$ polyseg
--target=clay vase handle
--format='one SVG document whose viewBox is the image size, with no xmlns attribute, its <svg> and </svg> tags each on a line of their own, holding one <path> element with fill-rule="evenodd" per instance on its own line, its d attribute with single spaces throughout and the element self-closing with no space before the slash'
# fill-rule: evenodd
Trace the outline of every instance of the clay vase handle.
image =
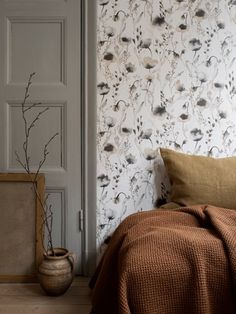
<svg viewBox="0 0 236 314">
<path fill-rule="evenodd" d="M 75 254 L 71 252 L 70 252 L 67 258 L 71 266 L 71 272 L 74 276 L 75 272 Z"/>
</svg>

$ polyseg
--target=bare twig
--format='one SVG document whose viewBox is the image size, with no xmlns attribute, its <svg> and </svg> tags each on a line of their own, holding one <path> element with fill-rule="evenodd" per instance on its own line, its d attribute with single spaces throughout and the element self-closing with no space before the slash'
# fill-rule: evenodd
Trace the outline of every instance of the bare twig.
<svg viewBox="0 0 236 314">
<path fill-rule="evenodd" d="M 32 84 L 32 79 L 36 72 L 30 74 L 25 90 L 24 98 L 21 104 L 21 109 L 22 117 L 24 124 L 24 133 L 25 137 L 24 141 L 22 145 L 23 153 L 23 159 L 21 159 L 17 151 L 15 151 L 16 160 L 22 167 L 30 176 L 34 191 L 37 198 L 43 211 L 43 223 L 41 229 L 42 233 L 42 243 L 46 254 L 49 254 L 50 250 L 54 256 L 54 251 L 52 239 L 52 232 L 53 218 L 52 205 L 47 203 L 48 195 L 43 199 L 41 197 L 38 192 L 37 187 L 37 179 L 40 171 L 46 160 L 49 153 L 48 148 L 49 144 L 60 134 L 58 132 L 51 136 L 47 142 L 44 146 L 43 152 L 43 156 L 39 162 L 36 172 L 34 173 L 31 172 L 30 163 L 29 148 L 30 136 L 31 132 L 35 125 L 40 119 L 43 114 L 50 109 L 47 107 L 37 113 L 34 119 L 30 123 L 28 120 L 26 114 L 29 111 L 41 104 L 42 103 L 34 103 L 31 105 L 26 106 L 26 102 L 30 95 L 29 93 L 31 84 Z M 43 225 L 47 232 L 47 241 L 46 248 L 44 242 L 45 232 Z"/>
<path fill-rule="evenodd" d="M 30 110 L 34 107 L 42 104 L 43 103 L 39 102 L 37 103 L 33 103 L 33 104 L 29 106 L 24 109 L 24 112 L 26 112 Z"/>
<path fill-rule="evenodd" d="M 59 133 L 58 132 L 54 134 L 48 141 L 44 146 L 43 155 L 42 159 L 39 162 L 38 168 L 35 174 L 35 180 L 37 180 L 38 175 L 41 169 L 41 168 L 45 162 L 48 154 L 49 154 L 48 148 L 49 144 L 53 141 L 55 137 L 59 135 Z"/>
</svg>

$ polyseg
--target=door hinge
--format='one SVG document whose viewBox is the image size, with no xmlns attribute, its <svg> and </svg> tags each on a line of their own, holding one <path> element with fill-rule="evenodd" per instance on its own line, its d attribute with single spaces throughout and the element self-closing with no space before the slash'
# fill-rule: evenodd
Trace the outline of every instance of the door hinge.
<svg viewBox="0 0 236 314">
<path fill-rule="evenodd" d="M 79 230 L 82 231 L 84 230 L 84 214 L 83 210 L 80 210 L 79 213 Z"/>
</svg>

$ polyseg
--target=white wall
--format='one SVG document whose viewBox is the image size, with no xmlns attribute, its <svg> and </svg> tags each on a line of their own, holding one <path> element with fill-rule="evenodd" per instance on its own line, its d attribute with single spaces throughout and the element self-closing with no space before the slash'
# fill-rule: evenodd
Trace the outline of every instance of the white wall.
<svg viewBox="0 0 236 314">
<path fill-rule="evenodd" d="M 97 152 L 98 156 L 97 167 L 97 217 L 98 221 L 97 234 L 98 243 L 102 242 L 114 229 L 124 217 L 131 213 L 152 208 L 158 199 L 167 199 L 169 185 L 158 151 L 159 147 L 169 147 L 180 151 L 198 154 L 218 156 L 235 155 L 236 139 L 235 111 L 236 105 L 236 88 L 234 78 L 236 67 L 236 1 L 187 1 L 183 0 L 155 1 L 99 0 L 97 8 L 98 23 L 97 40 L 97 67 L 98 83 L 97 87 L 98 103 Z"/>
</svg>

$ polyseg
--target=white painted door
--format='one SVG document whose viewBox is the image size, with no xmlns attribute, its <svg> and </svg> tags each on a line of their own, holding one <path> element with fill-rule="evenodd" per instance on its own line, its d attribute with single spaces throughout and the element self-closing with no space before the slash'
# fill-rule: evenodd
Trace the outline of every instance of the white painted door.
<svg viewBox="0 0 236 314">
<path fill-rule="evenodd" d="M 82 235 L 79 224 L 79 213 L 81 209 L 81 171 L 80 88 L 80 75 L 81 71 L 80 56 L 80 33 L 81 29 L 80 0 L 0 0 L 0 133 L 0 171 L 9 172 L 18 172 L 22 170 L 16 161 L 15 150 L 21 155 L 24 134 L 20 106 L 23 99 L 25 86 L 30 73 L 36 72 L 30 92 L 29 104 L 36 102 L 42 103 L 30 113 L 29 119 L 39 110 L 49 107 L 49 109 L 36 124 L 31 134 L 30 151 L 32 169 L 36 168 L 41 157 L 44 145 L 55 132 L 60 133 L 50 145 L 48 157 L 41 172 L 46 174 L 46 190 L 50 193 L 49 201 L 52 205 L 54 214 L 54 229 L 53 234 L 55 246 L 65 246 L 76 253 L 78 257 L 78 273 L 82 272 Z"/>
</svg>

